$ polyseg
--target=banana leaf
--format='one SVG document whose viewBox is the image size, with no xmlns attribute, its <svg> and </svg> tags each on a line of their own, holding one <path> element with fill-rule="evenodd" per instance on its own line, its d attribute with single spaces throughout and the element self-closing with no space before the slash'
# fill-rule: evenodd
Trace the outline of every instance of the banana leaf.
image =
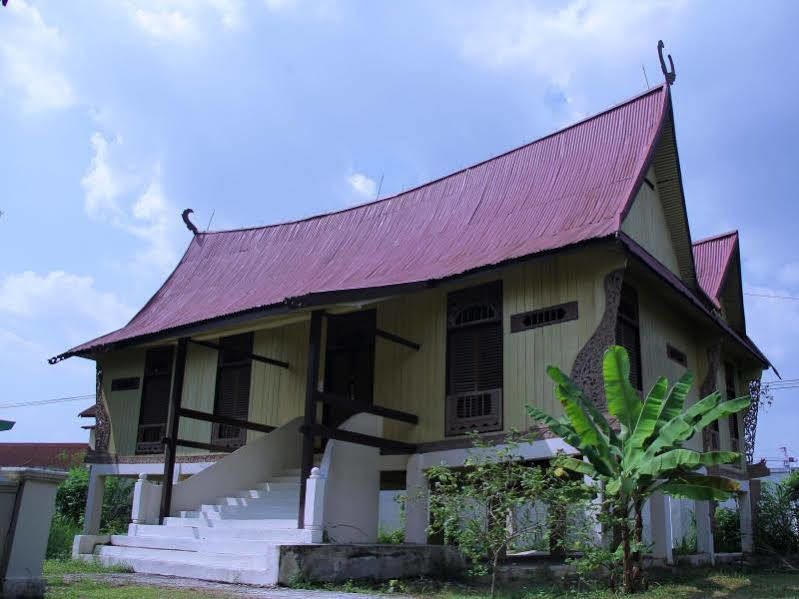
<svg viewBox="0 0 799 599">
<path fill-rule="evenodd" d="M 642 407 L 641 401 L 629 381 L 630 367 L 629 359 L 625 349 L 615 345 L 609 347 L 605 352 L 603 360 L 603 372 L 605 393 L 609 412 L 620 421 L 621 429 L 621 442 L 625 444 L 639 417 Z"/>
</svg>

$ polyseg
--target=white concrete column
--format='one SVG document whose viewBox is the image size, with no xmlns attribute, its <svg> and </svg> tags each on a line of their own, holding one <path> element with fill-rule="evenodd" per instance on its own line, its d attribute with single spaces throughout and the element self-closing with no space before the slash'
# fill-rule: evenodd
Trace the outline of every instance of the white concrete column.
<svg viewBox="0 0 799 599">
<path fill-rule="evenodd" d="M 325 486 L 326 480 L 318 467 L 313 467 L 307 481 L 304 511 L 304 529 L 311 530 L 312 542 L 317 543 L 322 542 L 324 523 L 324 506 Z"/>
<path fill-rule="evenodd" d="M 741 550 L 745 553 L 752 553 L 754 549 L 753 526 L 753 520 L 751 494 L 748 483 L 741 481 L 741 487 L 744 492 L 740 494 L 738 498 L 741 538 Z"/>
<path fill-rule="evenodd" d="M 405 508 L 405 542 L 413 544 L 427 544 L 427 528 L 429 521 L 429 492 L 427 479 L 422 468 L 422 455 L 414 454 L 409 458 L 406 471 L 406 488 L 407 496 Z"/>
<path fill-rule="evenodd" d="M 95 471 L 95 467 L 91 465 L 89 475 L 89 480 L 83 530 L 83 534 L 88 535 L 97 535 L 100 530 L 105 479 L 105 477 L 98 475 Z"/>
<path fill-rule="evenodd" d="M 670 497 L 658 492 L 653 494 L 649 500 L 651 538 L 653 543 L 652 554 L 654 558 L 663 559 L 666 564 L 673 564 L 673 535 L 672 531 Z"/>
<path fill-rule="evenodd" d="M 160 505 L 162 485 L 155 484 L 148 480 L 146 473 L 141 473 L 135 485 L 134 489 L 131 516 L 131 520 L 133 524 L 158 524 L 160 515 Z"/>
<path fill-rule="evenodd" d="M 697 533 L 697 553 L 706 555 L 711 565 L 715 565 L 715 558 L 714 543 L 711 524 L 710 501 L 695 501 L 695 514 Z"/>
</svg>

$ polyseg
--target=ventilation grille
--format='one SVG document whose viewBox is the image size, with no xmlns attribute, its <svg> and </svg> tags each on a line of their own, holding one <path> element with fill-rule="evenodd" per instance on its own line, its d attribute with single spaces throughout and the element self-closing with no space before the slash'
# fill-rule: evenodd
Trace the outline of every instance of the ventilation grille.
<svg viewBox="0 0 799 599">
<path fill-rule="evenodd" d="M 125 378 L 118 378 L 112 379 L 111 384 L 111 391 L 120 391 L 135 390 L 139 389 L 139 385 L 140 381 L 139 377 L 127 377 Z"/>
<path fill-rule="evenodd" d="M 514 333 L 541 327 L 574 320 L 578 318 L 578 302 L 570 302 L 537 310 L 512 315 L 510 320 L 511 332 Z"/>
<path fill-rule="evenodd" d="M 667 354 L 668 358 L 676 362 L 682 366 L 687 368 L 687 357 L 685 353 L 670 345 L 667 345 Z"/>
<path fill-rule="evenodd" d="M 453 435 L 465 434 L 475 430 L 479 432 L 497 431 L 502 429 L 502 388 L 448 396 L 446 402 L 446 435 Z"/>
</svg>

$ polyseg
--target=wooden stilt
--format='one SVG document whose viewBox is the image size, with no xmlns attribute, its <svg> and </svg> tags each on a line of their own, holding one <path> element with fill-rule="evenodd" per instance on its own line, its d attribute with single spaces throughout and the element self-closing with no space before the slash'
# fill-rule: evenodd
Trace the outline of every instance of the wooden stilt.
<svg viewBox="0 0 799 599">
<path fill-rule="evenodd" d="M 311 314 L 308 350 L 306 385 L 306 393 L 304 413 L 303 446 L 302 452 L 301 473 L 298 514 L 298 529 L 304 528 L 304 510 L 307 480 L 313 467 L 314 445 L 314 438 L 313 427 L 316 423 L 316 397 L 318 384 L 321 347 L 322 319 L 323 310 L 315 310 Z"/>
<path fill-rule="evenodd" d="M 170 514 L 176 451 L 176 441 L 178 436 L 179 414 L 181 403 L 187 348 L 187 338 L 180 338 L 178 341 L 168 411 L 166 431 L 166 436 L 164 440 L 164 473 L 162 487 L 160 518 L 161 523 Z"/>
</svg>

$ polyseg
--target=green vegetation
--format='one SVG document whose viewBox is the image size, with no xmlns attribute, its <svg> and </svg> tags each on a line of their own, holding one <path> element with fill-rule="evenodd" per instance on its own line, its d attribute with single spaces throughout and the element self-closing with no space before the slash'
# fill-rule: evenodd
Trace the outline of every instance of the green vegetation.
<svg viewBox="0 0 799 599">
<path fill-rule="evenodd" d="M 471 573 L 477 575 L 490 574 L 492 594 L 495 589 L 495 570 L 507 553 L 526 549 L 537 544 L 541 538 L 548 538 L 551 551 L 563 554 L 568 542 L 568 533 L 575 522 L 583 519 L 588 500 L 593 491 L 580 480 L 574 480 L 562 469 L 549 468 L 531 467 L 518 452 L 521 435 L 510 435 L 497 449 L 473 435 L 473 448 L 461 467 L 455 468 L 443 464 L 431 467 L 426 473 L 430 483 L 430 525 L 428 533 L 433 535 L 443 533 L 445 543 L 457 545 L 471 565 Z"/>
<path fill-rule="evenodd" d="M 692 382 L 692 375 L 687 371 L 669 391 L 667 378 L 661 377 L 642 401 L 630 382 L 630 364 L 626 350 L 618 345 L 606 349 L 603 361 L 604 388 L 608 411 L 618 423 L 618 433 L 592 400 L 584 397 L 581 389 L 557 367 L 550 366 L 547 373 L 555 382 L 555 395 L 563 406 L 564 417 L 557 419 L 536 408 L 527 406 L 530 415 L 581 452 L 585 459 L 561 458 L 561 466 L 599 482 L 604 488 L 604 514 L 608 519 L 604 522 L 620 533 L 621 540 L 616 551 L 622 562 L 621 588 L 626 592 L 634 592 L 645 585 L 641 565 L 643 521 L 642 510 L 645 501 L 655 492 L 696 500 L 726 500 L 739 490 L 739 483 L 725 477 L 695 474 L 698 468 L 736 462 L 742 457 L 738 453 L 721 451 L 699 452 L 682 446 L 714 421 L 745 409 L 751 403 L 747 397 L 722 402 L 719 392 L 712 393 L 683 411 L 684 403 Z M 615 573 L 610 571 L 611 587 L 615 586 Z"/>
<path fill-rule="evenodd" d="M 225 596 L 215 593 L 210 593 L 189 589 L 172 589 L 157 587 L 152 587 L 130 584 L 113 584 L 106 582 L 86 579 L 74 581 L 55 581 L 48 583 L 48 589 L 45 595 L 45 599 L 191 599 L 221 597 Z"/>
<path fill-rule="evenodd" d="M 716 570 L 688 570 L 686 574 L 667 579 L 653 579 L 648 591 L 634 595 L 640 599 L 698 599 L 717 598 L 787 599 L 799 596 L 799 573 L 746 573 Z M 456 582 L 443 582 L 426 579 L 412 580 L 392 580 L 380 584 L 352 581 L 340 584 L 314 584 L 298 585 L 294 588 L 391 595 L 396 594 L 429 599 L 483 599 L 491 596 L 489 589 Z M 558 585 L 550 583 L 530 585 L 508 592 L 500 592 L 495 596 L 501 599 L 612 599 L 619 596 L 611 590 L 596 589 L 580 591 L 562 588 Z"/>
<path fill-rule="evenodd" d="M 48 578 L 72 574 L 95 574 L 132 572 L 132 570 L 123 566 L 105 566 L 96 561 L 90 561 L 67 559 L 62 560 L 58 559 L 48 559 L 44 561 L 43 571 L 43 575 Z"/>
<path fill-rule="evenodd" d="M 757 508 L 758 515 L 755 528 L 755 547 L 757 551 L 777 556 L 781 560 L 785 560 L 787 556 L 799 554 L 799 470 L 777 484 L 767 482 L 763 486 Z"/>
<path fill-rule="evenodd" d="M 74 536 L 82 531 L 89 478 L 88 469 L 81 465 L 76 465 L 69 469 L 69 476 L 58 487 L 55 502 L 55 513 L 51 525 L 46 556 L 49 559 L 68 559 L 71 555 L 71 549 Z M 105 481 L 101 522 L 101 534 L 119 534 L 126 532 L 130 517 L 134 481 L 118 477 L 107 477 Z"/>
<path fill-rule="evenodd" d="M 741 543 L 740 520 L 739 511 L 724 507 L 720 507 L 715 510 L 715 519 L 714 542 L 715 551 L 719 553 L 730 552 L 741 552 Z"/>
</svg>

